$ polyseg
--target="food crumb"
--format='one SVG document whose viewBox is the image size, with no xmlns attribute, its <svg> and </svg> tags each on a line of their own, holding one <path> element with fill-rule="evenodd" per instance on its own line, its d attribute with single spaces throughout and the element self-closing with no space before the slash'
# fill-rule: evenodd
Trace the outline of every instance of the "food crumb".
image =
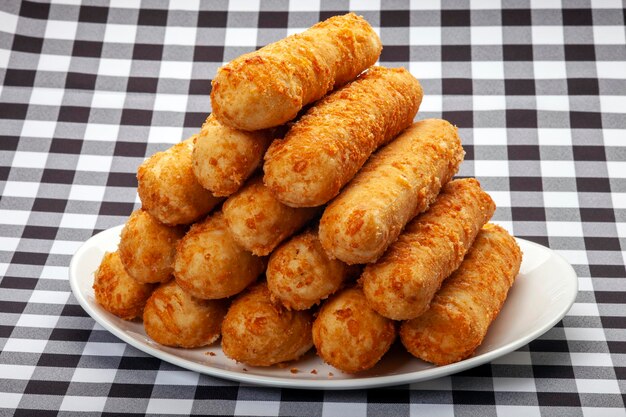
<svg viewBox="0 0 626 417">
<path fill-rule="evenodd" d="M 317 370 L 315 369 L 314 368 L 311 372 L 311 374 L 315 374 L 316 375 L 317 374 Z"/>
<path fill-rule="evenodd" d="M 290 371 L 293 374 L 297 374 L 299 372 L 298 368 L 291 368 Z"/>
<path fill-rule="evenodd" d="M 331 372 L 329 372 L 328 375 L 329 377 L 333 377 L 335 375 Z"/>
<path fill-rule="evenodd" d="M 243 368 L 243 371 L 246 372 L 248 371 L 247 368 Z"/>
<path fill-rule="evenodd" d="M 209 356 L 212 356 L 213 357 L 217 355 L 213 352 L 206 352 L 205 354 Z"/>
</svg>

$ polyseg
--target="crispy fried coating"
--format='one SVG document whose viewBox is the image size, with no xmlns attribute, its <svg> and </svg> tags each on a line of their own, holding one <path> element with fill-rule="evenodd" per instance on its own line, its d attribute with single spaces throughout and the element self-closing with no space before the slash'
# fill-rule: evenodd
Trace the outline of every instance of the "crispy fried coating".
<svg viewBox="0 0 626 417">
<path fill-rule="evenodd" d="M 206 346 L 216 341 L 220 335 L 221 325 L 229 304 L 224 300 L 201 300 L 191 296 L 178 286 L 175 281 L 171 281 L 158 287 L 149 298 L 144 310 L 143 318 L 145 333 L 155 341 L 163 345 L 175 347 L 192 348 Z"/>
<path fill-rule="evenodd" d="M 236 298 L 229 309 L 222 326 L 222 351 L 230 358 L 240 362 L 254 366 L 266 366 L 297 359 L 313 346 L 311 334 L 312 314 L 308 311 L 289 311 L 279 304 L 271 303 L 270 293 L 265 283 L 261 283 L 250 288 Z"/>
<path fill-rule="evenodd" d="M 395 322 L 380 315 L 370 307 L 361 289 L 356 287 L 346 289 L 334 295 L 324 303 L 313 325 L 313 340 L 319 356 L 327 363 L 347 373 L 354 373 L 372 368 L 389 349 L 396 336 Z"/>
<path fill-rule="evenodd" d="M 219 69 L 212 83 L 211 102 L 213 112 L 221 122 L 234 128 L 245 130 L 258 130 L 280 125 L 294 118 L 303 106 L 319 99 L 331 90 L 352 80 L 361 72 L 376 62 L 382 50 L 381 41 L 367 21 L 352 13 L 333 17 L 315 25 L 302 33 L 293 35 L 232 60 L 229 64 Z"/>
<path fill-rule="evenodd" d="M 453 177 L 464 157 L 464 153 L 456 128 L 446 121 L 438 119 L 427 119 L 414 124 L 369 159 L 355 177 L 326 209 L 320 221 L 319 234 L 322 245 L 330 257 L 339 259 L 349 264 L 375 262 L 397 238 L 408 221 L 428 208 L 435 199 L 443 185 Z"/>
<path fill-rule="evenodd" d="M 244 131 L 231 128 L 219 122 L 212 114 L 207 119 L 203 125 L 201 131 L 195 140 L 193 151 L 193 171 L 200 184 L 215 196 L 222 197 L 227 197 L 237 191 L 249 176 L 258 168 L 267 149 L 272 139 L 272 132 L 268 130 L 256 131 Z"/>
<path fill-rule="evenodd" d="M 342 187 L 349 182 L 366 161 L 373 151 L 390 140 L 411 124 L 421 102 L 423 92 L 419 82 L 404 68 L 372 67 L 352 83 L 332 93 L 312 106 L 292 127 L 283 139 L 277 139 L 270 146 L 265 156 L 264 171 L 264 182 L 282 203 L 295 207 L 309 207 L 323 205 L 337 195 Z"/>
<path fill-rule="evenodd" d="M 147 300 L 156 286 L 153 284 L 147 284 L 139 282 L 128 275 L 123 266 L 120 260 L 119 253 L 117 252 L 106 252 L 94 276 L 94 280 L 93 287 L 96 301 L 107 311 L 125 320 L 131 320 L 142 316 L 143 310 Z"/>
<path fill-rule="evenodd" d="M 488 194 L 482 190 L 478 181 L 474 179 L 459 179 L 448 183 L 428 210 L 409 223 L 398 239 L 377 262 L 366 267 L 361 278 L 364 292 L 372 308 L 384 316 L 396 320 L 405 320 L 417 317 L 427 310 L 433 297 L 445 278 L 458 268 L 480 229 L 491 217 L 495 209 L 495 204 Z"/>
<path fill-rule="evenodd" d="M 193 173 L 192 160 L 193 143 L 196 135 L 173 146 L 165 151 L 156 153 L 139 166 L 137 174 L 138 192 L 143 208 L 149 212 L 162 223 L 169 225 L 189 224 L 206 214 L 222 200 L 212 196 L 210 192 L 202 187 Z"/>
<path fill-rule="evenodd" d="M 176 246 L 184 234 L 184 230 L 180 227 L 170 227 L 159 222 L 144 209 L 134 210 L 121 232 L 118 251 L 121 261 L 129 275 L 137 281 L 145 283 L 154 283 L 168 281 L 172 275 Z"/>
<path fill-rule="evenodd" d="M 343 285 L 345 281 L 355 276 L 360 271 L 359 267 L 348 265 L 336 259 L 332 260 L 328 258 L 318 239 L 317 228 L 312 228 L 294 237 L 275 250 L 270 257 L 266 274 L 268 287 L 272 293 L 272 297 L 289 309 L 304 310 L 312 307 L 338 290 Z"/>
<path fill-rule="evenodd" d="M 289 207 L 279 202 L 263 184 L 261 177 L 254 177 L 242 189 L 227 199 L 223 206 L 223 212 L 232 235 L 240 245 L 257 256 L 266 256 L 282 241 L 295 233 L 320 212 L 318 208 L 295 208 Z"/>
<path fill-rule="evenodd" d="M 218 299 L 232 296 L 240 292 L 255 280 L 265 270 L 265 263 L 263 259 L 252 254 L 235 242 L 228 228 L 221 212 L 217 212 L 201 222 L 194 224 L 178 245 L 174 265 L 174 274 L 177 284 L 190 294 L 200 299 Z"/>
<path fill-rule="evenodd" d="M 440 365 L 450 364 L 469 357 L 482 342 L 490 325 L 499 313 L 519 270 L 522 258 L 522 254 L 514 238 L 509 235 L 507 231 L 493 224 L 486 224 L 479 233 L 460 267 L 445 281 L 433 300 L 430 309 L 417 318 L 402 323 L 400 334 L 402 342 L 409 352 L 421 359 Z"/>
</svg>

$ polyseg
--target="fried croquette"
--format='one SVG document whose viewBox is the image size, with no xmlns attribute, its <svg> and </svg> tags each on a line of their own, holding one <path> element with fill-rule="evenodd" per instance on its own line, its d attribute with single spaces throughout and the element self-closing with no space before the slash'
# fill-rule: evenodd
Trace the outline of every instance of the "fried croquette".
<svg viewBox="0 0 626 417">
<path fill-rule="evenodd" d="M 337 259 L 333 260 L 329 259 L 321 245 L 318 238 L 317 228 L 312 228 L 292 238 L 283 244 L 271 254 L 266 273 L 268 287 L 272 293 L 272 297 L 290 309 L 302 310 L 310 308 L 338 290 L 346 281 L 359 273 L 360 267 L 347 265 Z"/>
<path fill-rule="evenodd" d="M 370 307 L 361 289 L 356 287 L 346 289 L 334 295 L 324 303 L 313 325 L 313 340 L 319 356 L 327 363 L 347 373 L 354 373 L 372 368 L 389 349 L 396 337 L 395 322 L 380 315 Z"/>
<path fill-rule="evenodd" d="M 260 283 L 248 289 L 234 300 L 222 324 L 222 351 L 230 358 L 243 363 L 254 366 L 266 366 L 297 359 L 313 346 L 311 334 L 312 314 L 308 311 L 289 311 L 279 304 L 273 303 L 270 298 L 270 293 L 265 283 Z"/>
<path fill-rule="evenodd" d="M 237 191 L 245 181 L 259 166 L 272 139 L 272 132 L 268 130 L 250 132 L 234 129 L 220 123 L 212 114 L 207 119 L 195 141 L 193 152 L 193 171 L 200 184 L 215 196 L 220 197 L 227 197 Z"/>
<path fill-rule="evenodd" d="M 245 130 L 258 130 L 280 125 L 294 118 L 303 106 L 321 98 L 329 91 L 354 79 L 357 75 L 377 61 L 382 49 L 381 41 L 367 21 L 352 13 L 333 17 L 315 25 L 302 33 L 293 35 L 266 46 L 254 52 L 242 55 L 220 69 L 212 82 L 211 103 L 214 114 L 223 123 L 234 128 Z"/>
<path fill-rule="evenodd" d="M 234 241 L 221 212 L 217 212 L 199 223 L 194 224 L 189 231 L 178 244 L 174 264 L 174 274 L 177 284 L 190 294 L 200 299 L 218 299 L 232 296 L 240 292 L 255 280 L 265 270 L 265 263 L 263 259 L 254 255 L 243 248 Z"/>
<path fill-rule="evenodd" d="M 469 357 L 482 342 L 490 325 L 497 316 L 518 273 L 523 255 L 514 238 L 509 235 L 507 231 L 493 224 L 487 224 L 479 233 L 461 265 L 443 284 L 433 300 L 429 309 L 421 316 L 403 323 L 400 332 L 402 342 L 409 352 L 421 359 L 440 365 L 456 362 Z"/>
<path fill-rule="evenodd" d="M 152 294 L 145 307 L 143 317 L 144 327 L 147 335 L 156 342 L 167 346 L 187 348 L 195 348 L 210 345 L 219 338 L 222 321 L 227 311 L 228 305 L 225 300 L 200 300 L 188 294 L 177 285 L 175 281 L 171 281 L 165 284 L 161 284 Z"/>
<path fill-rule="evenodd" d="M 455 175 L 463 159 L 464 153 L 456 128 L 446 121 L 438 119 L 427 119 L 414 124 L 369 159 L 355 177 L 342 191 L 325 210 L 320 222 L 319 237 L 323 247 L 332 258 L 337 258 L 349 264 L 375 262 L 397 238 L 408 221 L 428 208 L 437 196 L 442 186 Z"/>
<path fill-rule="evenodd" d="M 342 187 L 350 181 L 374 151 L 411 125 L 422 99 L 423 92 L 419 82 L 404 68 L 372 67 L 353 82 L 338 90 L 316 103 L 293 125 L 284 138 L 274 140 L 265 155 L 264 172 L 264 182 L 278 200 L 292 207 L 310 207 L 323 205 L 337 195 Z"/>
<path fill-rule="evenodd" d="M 94 276 L 93 286 L 96 302 L 109 312 L 125 320 L 131 320 L 142 316 L 143 310 L 147 300 L 155 288 L 155 284 L 148 284 L 139 282 L 128 275 L 121 262 L 118 251 L 114 252 L 106 252 Z"/>
<path fill-rule="evenodd" d="M 285 205 L 278 201 L 264 185 L 260 177 L 254 177 L 242 189 L 227 199 L 223 206 L 223 213 L 232 235 L 237 243 L 257 256 L 265 256 L 272 252 L 276 246 L 299 230 L 309 221 L 319 214 L 321 210 L 317 208 L 293 208 Z"/>
<path fill-rule="evenodd" d="M 409 223 L 398 239 L 377 262 L 366 267 L 361 277 L 364 292 L 372 308 L 382 315 L 395 320 L 403 320 L 415 318 L 427 310 L 433 297 L 445 278 L 458 268 L 480 229 L 491 217 L 495 209 L 495 204 L 488 194 L 482 190 L 478 181 L 474 179 L 459 179 L 448 183 L 428 210 Z"/>
<path fill-rule="evenodd" d="M 121 261 L 129 275 L 137 281 L 145 283 L 155 283 L 169 280 L 173 271 L 173 265 L 177 243 L 184 236 L 184 230 L 180 227 L 171 227 L 160 223 L 145 210 L 140 209 L 134 211 L 129 218 L 121 233 L 118 251 Z"/>
<path fill-rule="evenodd" d="M 141 164 L 137 171 L 138 192 L 143 208 L 163 224 L 170 225 L 189 224 L 211 211 L 222 199 L 215 197 L 207 190 L 201 186 L 193 172 L 192 153 L 196 134 L 190 138 L 183 141 L 162 152 L 157 152 Z"/>
</svg>

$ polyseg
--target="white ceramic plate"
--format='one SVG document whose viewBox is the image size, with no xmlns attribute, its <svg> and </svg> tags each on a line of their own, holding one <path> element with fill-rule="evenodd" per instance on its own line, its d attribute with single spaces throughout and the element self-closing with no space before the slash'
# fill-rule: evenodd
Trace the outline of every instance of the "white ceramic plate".
<svg viewBox="0 0 626 417">
<path fill-rule="evenodd" d="M 443 366 L 434 366 L 413 357 L 396 344 L 388 354 L 371 370 L 355 375 L 345 374 L 325 364 L 312 352 L 301 359 L 284 367 L 257 368 L 240 364 L 224 356 L 218 344 L 207 348 L 195 349 L 177 349 L 158 345 L 146 336 L 141 323 L 124 321 L 107 312 L 96 303 L 92 286 L 94 274 L 105 251 L 116 251 L 122 225 L 104 231 L 94 236 L 84 243 L 74 256 L 70 265 L 70 283 L 74 294 L 84 309 L 101 325 L 119 338 L 142 351 L 178 366 L 214 376 L 252 384 L 260 384 L 266 386 L 311 389 L 351 389 L 377 387 L 410 383 L 448 375 L 489 362 L 526 344 L 543 334 L 563 318 L 575 300 L 578 288 L 577 277 L 572 267 L 560 256 L 546 247 L 521 239 L 517 240 L 524 254 L 520 272 L 500 314 L 490 328 L 485 340 L 472 357 L 454 364 Z"/>
</svg>

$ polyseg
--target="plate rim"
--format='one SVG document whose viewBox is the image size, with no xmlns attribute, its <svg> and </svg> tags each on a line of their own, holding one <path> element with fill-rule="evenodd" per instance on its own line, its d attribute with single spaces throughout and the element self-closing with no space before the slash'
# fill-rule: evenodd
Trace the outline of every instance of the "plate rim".
<svg viewBox="0 0 626 417">
<path fill-rule="evenodd" d="M 69 279 L 72 293 L 81 306 L 94 321 L 124 342 L 149 355 L 153 356 L 182 368 L 216 377 L 253 385 L 269 387 L 320 390 L 332 390 L 363 389 L 408 384 L 445 376 L 484 364 L 513 351 L 537 338 L 552 328 L 565 316 L 575 302 L 579 289 L 578 277 L 575 270 L 565 258 L 553 249 L 525 239 L 515 237 L 518 244 L 534 246 L 548 252 L 571 273 L 566 275 L 573 277 L 574 291 L 568 294 L 570 298 L 561 310 L 553 317 L 524 337 L 512 341 L 488 352 L 452 364 L 399 374 L 347 379 L 330 379 L 311 380 L 250 374 L 213 367 L 209 364 L 201 364 L 165 351 L 152 348 L 144 344 L 110 322 L 94 309 L 79 286 L 79 277 L 78 264 L 84 252 L 94 245 L 93 242 L 103 237 L 104 234 L 112 234 L 123 229 L 124 224 L 103 230 L 86 240 L 73 255 L 69 267 Z"/>
</svg>

